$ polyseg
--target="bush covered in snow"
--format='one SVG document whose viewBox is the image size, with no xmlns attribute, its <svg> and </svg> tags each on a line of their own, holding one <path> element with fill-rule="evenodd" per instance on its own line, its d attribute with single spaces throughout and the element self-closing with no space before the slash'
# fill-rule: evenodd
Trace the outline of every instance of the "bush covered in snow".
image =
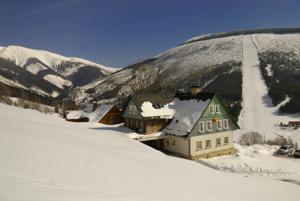
<svg viewBox="0 0 300 201">
<path fill-rule="evenodd" d="M 242 145 L 251 146 L 249 145 L 259 144 L 263 144 L 264 142 L 262 135 L 256 132 L 250 132 L 243 134 L 240 139 L 240 144 Z"/>
</svg>

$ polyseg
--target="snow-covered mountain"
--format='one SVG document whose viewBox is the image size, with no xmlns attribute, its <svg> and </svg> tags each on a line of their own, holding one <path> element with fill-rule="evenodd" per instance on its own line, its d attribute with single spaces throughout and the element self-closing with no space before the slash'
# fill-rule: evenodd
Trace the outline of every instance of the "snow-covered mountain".
<svg viewBox="0 0 300 201">
<path fill-rule="evenodd" d="M 56 97 L 72 88 L 90 83 L 96 79 L 103 78 L 109 75 L 115 71 L 115 69 L 103 66 L 87 60 L 73 57 L 66 57 L 48 51 L 36 50 L 18 46 L 10 46 L 6 47 L 0 47 L 0 80 L 1 82 L 14 87 L 26 89 L 37 92 L 37 93 L 49 96 Z"/>
<path fill-rule="evenodd" d="M 79 101 L 92 100 L 106 102 L 116 101 L 132 92 L 131 82 L 139 77 L 155 76 L 154 82 L 145 91 L 174 92 L 179 88 L 187 89 L 194 84 L 199 84 L 206 91 L 218 92 L 230 106 L 233 113 L 238 116 L 243 132 L 252 131 L 257 131 L 266 136 L 275 136 L 282 133 L 279 129 L 274 129 L 274 124 L 296 120 L 300 118 L 294 115 L 282 115 L 282 113 L 300 113 L 300 29 L 269 29 L 263 30 L 212 34 L 196 37 L 160 54 L 155 57 L 127 67 L 105 78 L 76 89 L 70 95 Z M 289 130 L 283 134 L 294 138 L 296 133 Z"/>
<path fill-rule="evenodd" d="M 155 82 L 150 88 L 154 90 L 175 92 L 177 88 L 187 88 L 191 85 L 196 83 L 201 85 L 204 90 L 211 91 L 217 91 L 231 104 L 234 111 L 238 114 L 241 108 L 240 104 L 242 99 L 242 77 L 241 68 L 243 60 L 243 35 L 253 35 L 256 41 L 261 70 L 267 85 L 273 104 L 278 105 L 288 96 L 291 98 L 288 104 L 280 108 L 281 112 L 300 112 L 300 105 L 297 97 L 300 90 L 298 83 L 300 80 L 298 69 L 300 68 L 299 54 L 300 48 L 300 29 L 267 29 L 265 30 L 255 30 L 226 33 L 210 34 L 196 37 L 160 54 L 155 57 L 127 67 L 103 79 L 76 89 L 72 94 L 79 101 L 87 100 L 106 101 L 111 101 L 121 96 L 130 92 L 129 82 L 136 76 L 144 76 L 142 72 L 138 73 L 133 73 L 144 68 L 153 69 L 148 72 L 153 73 L 156 78 Z M 284 89 L 286 85 L 291 85 L 296 87 Z"/>
</svg>

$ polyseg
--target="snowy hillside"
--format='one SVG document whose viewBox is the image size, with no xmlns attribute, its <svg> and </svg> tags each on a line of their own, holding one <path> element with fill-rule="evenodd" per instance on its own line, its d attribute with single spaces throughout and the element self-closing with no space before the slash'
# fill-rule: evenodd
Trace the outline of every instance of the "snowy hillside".
<svg viewBox="0 0 300 201">
<path fill-rule="evenodd" d="M 240 117 L 239 122 L 243 132 L 257 131 L 268 139 L 280 135 L 293 138 L 300 142 L 299 136 L 297 134 L 298 130 L 292 129 L 283 130 L 274 125 L 281 123 L 286 123 L 299 120 L 300 106 L 300 58 L 300 29 L 275 29 L 273 30 L 255 30 L 227 33 L 207 34 L 192 39 L 160 54 L 155 57 L 127 67 L 105 78 L 79 88 L 70 94 L 79 102 L 85 100 L 92 100 L 106 102 L 115 101 L 119 98 L 131 92 L 130 86 L 131 80 L 135 79 L 135 75 L 145 76 L 142 69 L 146 67 L 155 78 L 155 82 L 145 91 L 174 92 L 179 88 L 187 89 L 192 85 L 196 83 L 201 85 L 204 91 L 211 91 L 219 93 L 225 100 L 235 115 Z M 247 40 L 248 36 L 251 36 L 251 40 Z"/>
<path fill-rule="evenodd" d="M 90 124 L 79 124 L 67 122 L 54 116 L 46 115 L 34 111 L 21 109 L 0 104 L 0 157 L 1 161 L 0 172 L 0 200 L 10 201 L 15 200 L 74 200 L 91 200 L 136 201 L 161 201 L 203 200 L 216 201 L 251 201 L 255 200 L 276 201 L 288 200 L 293 201 L 299 201 L 300 189 L 298 185 L 273 178 L 265 177 L 248 177 L 220 172 L 195 162 L 168 156 L 163 154 L 127 137 L 128 130 L 100 125 Z"/>
<path fill-rule="evenodd" d="M 36 50 L 18 46 L 8 46 L 0 49 L 0 76 L 2 81 L 6 83 L 10 79 L 10 85 L 16 87 L 20 85 L 24 88 L 49 96 L 57 96 L 62 93 L 71 88 L 87 84 L 97 79 L 106 77 L 108 75 L 114 72 L 116 69 L 103 66 L 90 61 L 78 58 L 62 56 L 48 51 Z"/>
<path fill-rule="evenodd" d="M 48 67 L 49 67 L 58 71 L 60 71 L 59 67 L 65 62 L 68 62 L 81 63 L 81 65 L 87 65 L 94 66 L 100 68 L 103 72 L 104 73 L 109 74 L 115 71 L 115 69 L 113 68 L 106 67 L 87 60 L 82 59 L 73 57 L 67 57 L 63 56 L 50 52 L 42 50 L 36 50 L 23 47 L 19 46 L 10 46 L 6 47 L 3 47 L 3 49 L 0 49 L 0 57 L 1 57 L 10 61 L 12 61 L 17 65 L 22 67 L 26 67 L 28 64 L 28 60 L 32 58 L 36 58 L 37 59 L 41 62 Z"/>
</svg>

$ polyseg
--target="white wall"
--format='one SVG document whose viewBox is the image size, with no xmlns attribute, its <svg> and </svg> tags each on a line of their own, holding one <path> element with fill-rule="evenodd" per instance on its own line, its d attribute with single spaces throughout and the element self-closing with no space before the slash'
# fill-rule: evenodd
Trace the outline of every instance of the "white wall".
<svg viewBox="0 0 300 201">
<path fill-rule="evenodd" d="M 164 146 L 165 150 L 175 153 L 177 153 L 181 155 L 189 156 L 189 140 L 188 138 L 184 138 L 175 136 L 169 136 L 168 138 L 164 140 Z M 167 142 L 169 142 L 169 145 L 167 145 Z M 174 143 L 175 141 L 175 145 Z"/>
<path fill-rule="evenodd" d="M 190 149 L 191 156 L 197 156 L 195 155 L 205 154 L 217 151 L 222 151 L 220 150 L 228 149 L 233 147 L 233 132 L 231 131 L 226 131 L 224 132 L 212 134 L 203 135 L 192 137 L 190 140 L 191 144 Z M 197 150 L 197 142 L 200 142 L 198 141 L 202 141 L 202 150 Z M 210 140 L 211 142 L 211 148 L 206 149 L 206 140 Z M 216 147 L 216 139 L 219 138 L 221 139 L 221 146 Z M 224 145 L 224 138 L 227 137 L 228 137 L 228 144 L 226 145 Z"/>
</svg>

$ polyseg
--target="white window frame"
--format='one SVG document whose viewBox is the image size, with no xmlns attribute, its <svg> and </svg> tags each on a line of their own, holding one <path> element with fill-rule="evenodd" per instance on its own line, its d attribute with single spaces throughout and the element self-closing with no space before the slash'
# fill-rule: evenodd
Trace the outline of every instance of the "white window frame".
<svg viewBox="0 0 300 201">
<path fill-rule="evenodd" d="M 223 119 L 223 128 L 225 129 L 229 129 L 229 123 L 228 119 Z"/>
<path fill-rule="evenodd" d="M 215 105 L 209 105 L 209 112 L 210 114 L 214 114 L 215 112 Z"/>
<path fill-rule="evenodd" d="M 223 128 L 223 121 L 221 120 L 217 120 L 217 130 L 222 130 Z M 219 125 L 220 125 L 220 126 L 219 127 Z"/>
<path fill-rule="evenodd" d="M 213 129 L 212 128 L 213 126 L 212 121 L 206 121 L 206 130 L 208 131 L 212 131 Z M 208 125 L 208 124 L 210 124 L 210 130 Z"/>
<path fill-rule="evenodd" d="M 196 143 L 196 148 L 197 152 L 198 150 L 202 150 L 203 149 L 202 142 L 203 141 L 199 141 L 197 142 Z M 201 146 L 198 146 L 199 145 Z"/>
<path fill-rule="evenodd" d="M 215 105 L 215 113 L 218 113 L 219 115 L 220 111 L 220 105 Z M 217 110 L 217 108 L 218 108 L 218 109 Z"/>
<path fill-rule="evenodd" d="M 205 122 L 201 121 L 203 122 L 199 122 L 199 132 L 205 132 Z M 202 126 L 203 129 L 201 131 L 201 124 Z"/>
</svg>

